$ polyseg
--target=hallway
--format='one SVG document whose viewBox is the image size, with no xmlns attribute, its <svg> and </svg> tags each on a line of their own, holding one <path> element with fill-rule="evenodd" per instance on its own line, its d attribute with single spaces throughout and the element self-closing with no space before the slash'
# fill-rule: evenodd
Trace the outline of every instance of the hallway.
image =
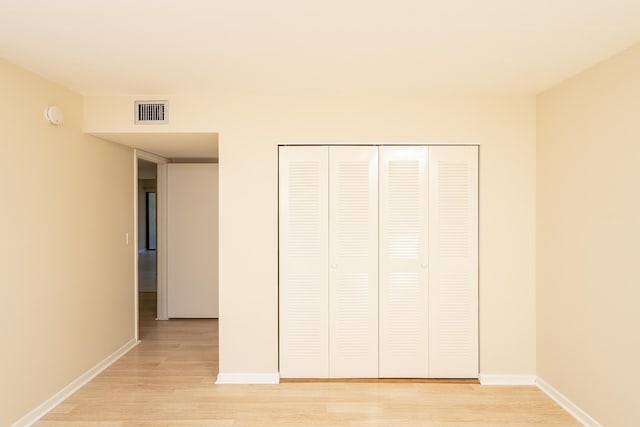
<svg viewBox="0 0 640 427">
<path fill-rule="evenodd" d="M 138 253 L 138 286 L 139 292 L 157 292 L 157 251 L 153 250 L 140 250 Z"/>
</svg>

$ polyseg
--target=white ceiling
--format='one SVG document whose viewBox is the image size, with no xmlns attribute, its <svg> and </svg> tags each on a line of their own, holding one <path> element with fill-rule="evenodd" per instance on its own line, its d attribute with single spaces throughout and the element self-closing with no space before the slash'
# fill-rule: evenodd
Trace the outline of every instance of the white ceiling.
<svg viewBox="0 0 640 427">
<path fill-rule="evenodd" d="M 396 95 L 441 92 L 456 94 L 534 94 L 640 41 L 640 0 L 322 0 L 316 1 L 292 0 L 120 0 L 98 1 L 76 0 L 0 0 L 0 56 L 86 95 L 135 94 L 306 93 L 367 93 Z"/>
</svg>

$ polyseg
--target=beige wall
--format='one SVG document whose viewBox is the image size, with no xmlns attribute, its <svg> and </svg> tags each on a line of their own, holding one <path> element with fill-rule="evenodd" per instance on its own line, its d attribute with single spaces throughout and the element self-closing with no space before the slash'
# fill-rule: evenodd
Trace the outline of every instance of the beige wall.
<svg viewBox="0 0 640 427">
<path fill-rule="evenodd" d="M 60 390 L 134 337 L 133 274 L 133 238 L 129 246 L 125 245 L 125 232 L 133 233 L 133 150 L 83 135 L 81 131 L 83 110 L 81 97 L 0 59 L 0 237 L 0 426 L 10 425 Z M 65 125 L 55 127 L 46 123 L 42 112 L 48 104 L 58 104 L 65 112 Z"/>
<path fill-rule="evenodd" d="M 640 395 L 637 384 L 640 371 L 640 277 L 638 270 L 640 251 L 640 44 L 542 94 L 538 97 L 537 193 L 537 374 L 605 426 L 636 426 L 640 424 Z"/>
<path fill-rule="evenodd" d="M 480 143 L 480 367 L 483 374 L 535 374 L 535 97 L 435 98 L 347 98 L 338 96 L 240 97 L 233 98 L 165 96 L 171 103 L 170 124 L 143 128 L 151 132 L 220 132 L 220 367 L 222 373 L 274 373 L 278 371 L 277 284 L 277 144 L 289 142 L 326 143 L 379 142 L 459 142 Z M 131 112 L 135 96 L 127 97 L 88 97 L 85 101 L 85 128 L 91 132 L 136 132 Z"/>
</svg>

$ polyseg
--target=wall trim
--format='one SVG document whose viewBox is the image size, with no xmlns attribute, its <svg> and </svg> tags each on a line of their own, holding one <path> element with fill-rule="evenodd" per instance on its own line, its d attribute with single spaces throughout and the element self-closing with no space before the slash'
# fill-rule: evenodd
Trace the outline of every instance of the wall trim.
<svg viewBox="0 0 640 427">
<path fill-rule="evenodd" d="M 535 382 L 538 388 L 586 427 L 604 427 L 600 423 L 548 383 L 538 376 Z"/>
<path fill-rule="evenodd" d="M 521 386 L 530 385 L 536 385 L 536 376 L 532 374 L 480 374 L 479 378 L 481 385 L 517 385 Z"/>
<path fill-rule="evenodd" d="M 217 377 L 216 384 L 279 384 L 280 380 L 279 373 L 219 373 Z"/>
<path fill-rule="evenodd" d="M 140 342 L 135 339 L 132 339 L 106 358 L 80 376 L 34 409 L 10 426 L 13 427 L 27 427 L 32 425 L 74 393 L 89 382 L 98 375 L 123 356 Z"/>
<path fill-rule="evenodd" d="M 167 280 L 168 276 L 168 267 L 167 214 L 168 206 L 167 202 L 168 178 L 168 164 L 157 164 L 156 190 L 157 196 L 157 207 L 156 211 L 157 219 L 157 244 L 156 248 L 157 264 L 157 316 L 156 320 L 168 320 L 168 284 Z"/>
<path fill-rule="evenodd" d="M 134 340 L 138 341 L 139 337 L 139 297 L 138 293 L 139 281 L 139 257 L 138 220 L 139 222 L 138 213 L 139 182 L 138 177 L 138 152 L 134 148 L 133 155 L 133 237 L 134 268 L 133 275 L 133 298 Z M 126 243 L 129 244 L 129 238 L 127 233 Z"/>
</svg>

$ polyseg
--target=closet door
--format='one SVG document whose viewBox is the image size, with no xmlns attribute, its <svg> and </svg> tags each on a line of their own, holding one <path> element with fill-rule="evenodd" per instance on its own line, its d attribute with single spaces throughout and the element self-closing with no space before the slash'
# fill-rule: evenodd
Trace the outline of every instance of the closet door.
<svg viewBox="0 0 640 427">
<path fill-rule="evenodd" d="M 279 316 L 280 375 L 285 378 L 326 378 L 329 374 L 328 331 L 328 147 L 279 147 L 279 297 L 280 301 Z"/>
<path fill-rule="evenodd" d="M 330 377 L 337 378 L 355 377 L 359 378 L 378 377 L 378 196 L 378 148 L 369 146 L 353 147 L 329 147 L 329 322 Z"/>
<path fill-rule="evenodd" d="M 380 147 L 380 185 L 379 270 L 380 274 L 379 375 L 384 378 L 419 378 L 428 376 L 428 344 L 427 229 L 428 223 L 427 204 L 428 200 L 427 147 L 386 147 Z"/>
<path fill-rule="evenodd" d="M 476 146 L 434 146 L 429 149 L 430 162 L 429 170 L 429 376 L 439 378 L 478 378 L 478 152 Z"/>
</svg>

